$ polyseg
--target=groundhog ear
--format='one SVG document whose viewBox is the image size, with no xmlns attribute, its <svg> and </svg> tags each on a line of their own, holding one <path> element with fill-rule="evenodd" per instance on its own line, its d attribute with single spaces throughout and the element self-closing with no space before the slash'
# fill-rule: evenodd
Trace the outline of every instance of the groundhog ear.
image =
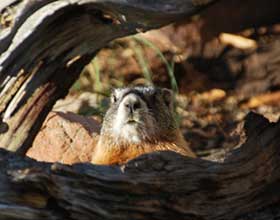
<svg viewBox="0 0 280 220">
<path fill-rule="evenodd" d="M 111 103 L 116 103 L 117 101 L 117 99 L 116 90 L 112 90 L 111 92 L 111 96 L 110 97 Z"/>
<path fill-rule="evenodd" d="M 172 90 L 164 88 L 163 90 L 162 88 L 162 92 L 163 98 L 166 104 L 169 108 L 173 109 L 174 105 L 174 94 Z"/>
</svg>

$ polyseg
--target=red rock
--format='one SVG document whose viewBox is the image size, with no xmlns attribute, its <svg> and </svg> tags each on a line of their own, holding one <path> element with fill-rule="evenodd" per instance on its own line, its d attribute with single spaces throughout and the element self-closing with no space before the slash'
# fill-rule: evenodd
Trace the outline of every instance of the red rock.
<svg viewBox="0 0 280 220">
<path fill-rule="evenodd" d="M 97 141 L 100 128 L 100 123 L 91 117 L 87 117 L 79 115 L 73 113 L 51 112 L 46 119 L 40 131 L 34 141 L 32 147 L 28 150 L 27 155 L 28 156 L 35 159 L 39 161 L 52 162 L 58 162 L 66 164 L 70 164 L 82 162 L 90 162 L 93 151 Z"/>
</svg>

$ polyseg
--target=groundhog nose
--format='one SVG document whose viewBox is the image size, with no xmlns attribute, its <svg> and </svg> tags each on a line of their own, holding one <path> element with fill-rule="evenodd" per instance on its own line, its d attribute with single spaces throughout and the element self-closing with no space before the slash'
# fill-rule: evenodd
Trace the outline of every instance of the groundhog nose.
<svg viewBox="0 0 280 220">
<path fill-rule="evenodd" d="M 141 104 L 139 99 L 135 97 L 131 97 L 130 99 L 130 97 L 126 99 L 124 103 L 125 108 L 131 112 L 132 113 L 137 110 L 141 108 Z"/>
</svg>

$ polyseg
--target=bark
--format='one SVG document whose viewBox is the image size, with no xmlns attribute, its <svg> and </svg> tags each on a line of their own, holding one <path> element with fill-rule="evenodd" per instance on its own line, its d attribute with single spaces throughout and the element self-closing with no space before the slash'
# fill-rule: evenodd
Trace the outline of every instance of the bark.
<svg viewBox="0 0 280 220">
<path fill-rule="evenodd" d="M 247 219 L 276 219 L 280 214 L 279 208 L 280 196 L 279 186 L 280 182 L 280 147 L 280 123 L 270 123 L 262 117 L 252 113 L 247 117 L 246 127 L 247 140 L 240 149 L 236 150 L 221 163 L 199 159 L 187 158 L 171 152 L 159 152 L 142 156 L 121 167 L 115 166 L 96 166 L 88 164 L 78 164 L 71 166 L 56 164 L 39 163 L 27 158 L 23 159 L 5 151 L 0 151 L 1 164 L 0 169 L 0 219 L 129 219 Z"/>
</svg>

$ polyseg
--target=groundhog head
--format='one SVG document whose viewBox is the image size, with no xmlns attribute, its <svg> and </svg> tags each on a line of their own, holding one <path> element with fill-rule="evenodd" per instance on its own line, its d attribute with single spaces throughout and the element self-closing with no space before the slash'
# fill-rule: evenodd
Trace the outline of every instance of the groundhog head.
<svg viewBox="0 0 280 220">
<path fill-rule="evenodd" d="M 195 157 L 194 153 L 190 149 L 184 139 L 176 123 L 174 109 L 174 98 L 171 90 L 152 87 L 134 87 L 130 88 L 115 89 L 112 93 L 111 98 L 111 104 L 104 118 L 100 136 L 92 157 L 92 163 L 97 164 L 123 164 L 136 157 L 146 153 L 169 150 L 185 155 Z"/>
<path fill-rule="evenodd" d="M 162 140 L 162 135 L 167 133 L 171 134 L 170 131 L 177 128 L 174 112 L 174 96 L 172 91 L 164 88 L 146 87 L 134 87 L 132 88 L 119 88 L 114 90 L 111 95 L 111 102 L 110 107 L 105 115 L 101 131 L 101 135 L 109 135 L 116 142 L 123 141 L 131 143 L 137 143 L 153 141 L 153 142 L 157 141 L 157 138 Z"/>
<path fill-rule="evenodd" d="M 101 135 L 106 134 L 116 139 L 115 141 L 124 141 L 132 143 L 139 143 L 143 141 L 157 141 L 158 137 L 162 141 L 162 135 L 167 134 L 172 135 L 171 130 L 177 128 L 176 121 L 174 115 L 174 99 L 173 92 L 169 89 L 150 87 L 135 87 L 131 88 L 123 88 L 114 90 L 111 95 L 111 103 L 110 107 L 105 115 L 101 131 Z"/>
</svg>

